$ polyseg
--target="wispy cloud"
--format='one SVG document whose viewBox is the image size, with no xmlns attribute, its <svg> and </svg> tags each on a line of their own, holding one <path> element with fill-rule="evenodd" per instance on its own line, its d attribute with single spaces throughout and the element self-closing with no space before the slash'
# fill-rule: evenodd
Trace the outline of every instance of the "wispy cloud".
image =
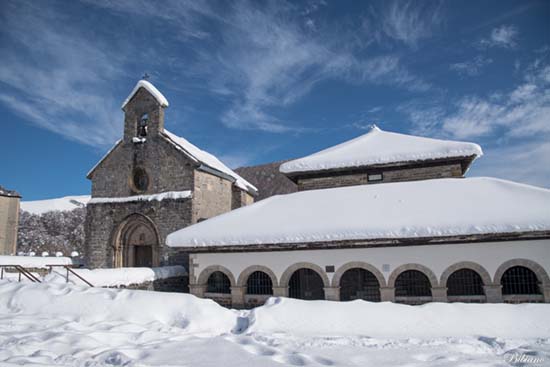
<svg viewBox="0 0 550 367">
<path fill-rule="evenodd" d="M 493 28 L 488 38 L 484 38 L 480 41 L 480 45 L 484 47 L 490 47 L 513 48 L 517 46 L 518 33 L 519 34 L 517 27 L 513 25 L 503 25 L 494 29 Z"/>
<path fill-rule="evenodd" d="M 2 32 L 9 42 L 16 46 L 3 48 L 0 63 L 0 82 L 6 86 L 0 94 L 0 101 L 33 123 L 71 139 L 91 146 L 106 145 L 112 142 L 121 130 L 119 123 L 121 116 L 107 85 L 107 81 L 119 76 L 122 71 L 116 67 L 116 57 L 107 53 L 105 45 L 91 43 L 78 31 L 68 25 L 67 19 L 41 7 L 39 2 L 31 5 L 7 2 L 3 5 L 7 11 L 3 12 L 2 20 Z"/>
<path fill-rule="evenodd" d="M 467 76 L 475 76 L 479 75 L 484 67 L 492 63 L 494 61 L 490 58 L 488 58 L 481 55 L 477 55 L 474 59 L 467 61 L 451 64 L 449 67 L 450 70 L 455 71 L 460 75 Z"/>
<path fill-rule="evenodd" d="M 468 95 L 458 99 L 453 105 L 448 106 L 444 103 L 408 104 L 401 109 L 407 113 L 414 126 L 413 130 L 424 135 L 466 139 L 482 140 L 487 142 L 489 155 L 475 172 L 486 174 L 494 174 L 498 176 L 536 184 L 544 183 L 547 187 L 550 180 L 550 156 L 549 152 L 550 126 L 547 119 L 550 114 L 550 65 L 541 58 L 536 59 L 525 68 L 523 80 L 510 90 L 493 92 L 485 96 Z"/>
<path fill-rule="evenodd" d="M 421 39 L 430 37 L 437 28 L 442 24 L 443 20 L 441 13 L 441 4 L 438 2 L 396 1 L 392 1 L 387 7 L 383 15 L 382 25 L 384 33 L 389 37 L 402 42 L 412 47 L 416 47 L 418 43 Z"/>
</svg>

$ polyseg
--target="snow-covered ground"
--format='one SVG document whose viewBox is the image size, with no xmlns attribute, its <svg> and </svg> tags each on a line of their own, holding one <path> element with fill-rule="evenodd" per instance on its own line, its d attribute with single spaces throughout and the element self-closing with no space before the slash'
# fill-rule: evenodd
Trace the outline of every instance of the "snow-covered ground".
<svg viewBox="0 0 550 367">
<path fill-rule="evenodd" d="M 21 209 L 27 212 L 34 214 L 41 215 L 47 212 L 52 211 L 69 211 L 78 208 L 85 207 L 88 202 L 91 198 L 89 195 L 81 195 L 79 196 L 69 196 L 58 198 L 41 200 L 29 201 L 22 201 L 20 204 Z"/>
<path fill-rule="evenodd" d="M 550 364 L 550 304 L 500 305 L 430 304 L 416 307 L 386 303 L 310 301 L 301 301 L 282 298 L 271 298 L 267 305 L 248 311 L 228 310 L 211 301 L 184 294 L 95 288 L 57 284 L 28 284 L 0 281 L 0 365 L 133 366 L 347 366 L 509 366 L 505 359 L 517 352 L 544 360 L 540 365 Z"/>
</svg>

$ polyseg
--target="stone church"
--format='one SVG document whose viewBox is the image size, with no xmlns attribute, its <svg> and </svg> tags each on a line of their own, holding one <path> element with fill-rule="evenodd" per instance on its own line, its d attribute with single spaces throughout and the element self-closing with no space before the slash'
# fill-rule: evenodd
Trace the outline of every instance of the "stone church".
<svg viewBox="0 0 550 367">
<path fill-rule="evenodd" d="M 181 249 L 172 249 L 164 245 L 166 237 L 171 232 L 220 214 L 252 203 L 257 192 L 255 187 L 226 166 L 213 155 L 198 148 L 185 139 L 171 133 L 164 128 L 165 110 L 168 106 L 166 98 L 148 81 L 140 80 L 121 107 L 124 112 L 124 135 L 87 175 L 92 183 L 92 198 L 88 204 L 85 226 L 85 254 L 87 266 L 91 268 L 118 267 L 151 267 L 174 264 L 187 265 L 186 252 Z"/>
</svg>

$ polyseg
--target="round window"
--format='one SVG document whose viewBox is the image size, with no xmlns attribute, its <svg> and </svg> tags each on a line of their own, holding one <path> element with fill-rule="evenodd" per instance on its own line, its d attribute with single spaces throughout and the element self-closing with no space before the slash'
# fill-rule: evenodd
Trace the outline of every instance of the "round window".
<svg viewBox="0 0 550 367">
<path fill-rule="evenodd" d="M 142 192 L 146 191 L 148 187 L 149 183 L 149 179 L 147 174 L 144 169 L 140 168 L 136 168 L 133 173 L 133 185 L 137 191 Z"/>
</svg>

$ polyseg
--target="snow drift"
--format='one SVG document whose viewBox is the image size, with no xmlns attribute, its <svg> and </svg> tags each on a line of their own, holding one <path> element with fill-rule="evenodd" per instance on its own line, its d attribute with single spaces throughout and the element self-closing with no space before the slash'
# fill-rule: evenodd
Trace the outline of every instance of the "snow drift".
<svg viewBox="0 0 550 367">
<path fill-rule="evenodd" d="M 431 303 L 420 306 L 411 306 L 386 302 L 374 303 L 359 300 L 350 302 L 306 301 L 284 298 L 271 298 L 264 306 L 254 309 L 251 314 L 249 332 L 257 332 L 265 334 L 282 333 L 313 336 L 345 335 L 390 338 L 423 338 L 485 336 L 505 338 L 550 338 L 550 304 L 524 304 L 518 305 L 498 304 Z"/>
<path fill-rule="evenodd" d="M 146 291 L 94 288 L 62 284 L 30 284 L 2 281 L 0 285 L 0 315 L 37 316 L 62 319 L 87 324 L 99 322 L 124 322 L 145 325 L 155 322 L 171 327 L 181 328 L 186 333 L 216 335 L 235 333 L 272 335 L 279 333 L 301 336 L 361 336 L 391 338 L 423 338 L 482 336 L 497 338 L 550 338 L 550 304 L 525 304 L 521 305 L 491 304 L 432 303 L 421 306 L 411 306 L 388 303 L 373 303 L 362 301 L 342 302 L 320 301 L 306 301 L 284 298 L 271 298 L 266 304 L 251 311 L 234 311 L 223 308 L 213 301 L 186 294 L 166 293 Z"/>
<path fill-rule="evenodd" d="M 29 284 L 13 282 L 0 281 L 0 314 L 13 314 L 29 316 L 37 315 L 89 324 L 108 321 L 113 322 L 119 321 L 144 325 L 157 322 L 167 326 L 181 328 L 187 333 L 217 335 L 229 332 L 235 324 L 235 313 L 220 306 L 213 301 L 186 294 L 166 293 L 146 291 L 96 288 L 58 284 Z"/>
</svg>

